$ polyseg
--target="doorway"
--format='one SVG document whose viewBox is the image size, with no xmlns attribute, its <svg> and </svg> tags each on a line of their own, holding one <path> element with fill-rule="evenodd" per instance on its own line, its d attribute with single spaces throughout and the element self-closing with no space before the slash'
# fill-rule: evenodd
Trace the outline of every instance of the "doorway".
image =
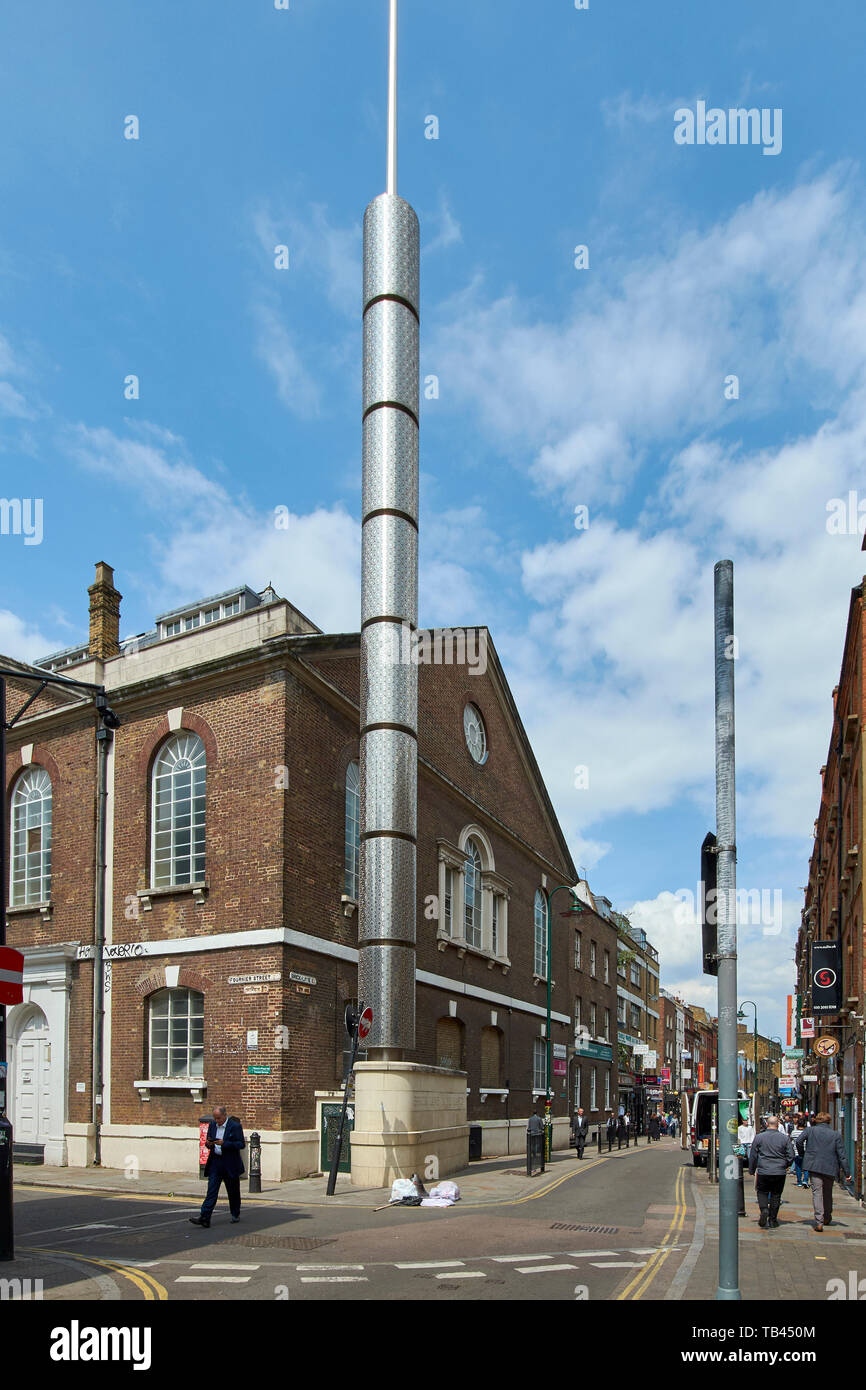
<svg viewBox="0 0 866 1390">
<path fill-rule="evenodd" d="M 45 1014 L 38 1006 L 31 1004 L 17 1020 L 12 1043 L 10 1077 L 11 1112 L 16 1156 L 42 1163 L 44 1156 L 44 1146 L 51 1133 L 51 1047 L 50 1032 Z"/>
</svg>

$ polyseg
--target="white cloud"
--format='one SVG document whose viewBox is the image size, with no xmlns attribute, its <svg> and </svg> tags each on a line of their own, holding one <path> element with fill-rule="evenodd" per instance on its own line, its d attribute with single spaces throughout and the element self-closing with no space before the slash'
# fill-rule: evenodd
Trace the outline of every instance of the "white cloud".
<svg viewBox="0 0 866 1390">
<path fill-rule="evenodd" d="M 277 529 L 275 509 L 263 509 L 206 476 L 188 457 L 182 439 L 144 424 L 125 437 L 106 429 L 79 426 L 67 436 L 67 449 L 83 467 L 106 474 L 137 492 L 159 523 L 151 542 L 158 581 L 155 596 L 165 607 L 245 582 L 260 590 L 269 582 L 323 629 L 333 631 L 357 630 L 359 618 L 360 528 L 342 506 L 317 509 L 306 515 L 290 514 L 286 529 Z M 165 519 L 173 514 L 178 518 L 172 529 Z M 184 503 L 172 511 L 168 503 Z"/>
<path fill-rule="evenodd" d="M 321 392 L 318 384 L 305 365 L 300 352 L 274 304 L 261 302 L 253 309 L 257 328 L 256 339 L 256 351 L 261 361 L 265 364 L 275 383 L 279 397 L 283 404 L 301 419 L 311 419 L 319 414 Z"/>
<path fill-rule="evenodd" d="M 0 609 L 0 653 L 13 659 L 25 662 L 31 662 L 64 644 L 55 638 L 47 637 L 36 627 L 9 610 Z"/>
</svg>

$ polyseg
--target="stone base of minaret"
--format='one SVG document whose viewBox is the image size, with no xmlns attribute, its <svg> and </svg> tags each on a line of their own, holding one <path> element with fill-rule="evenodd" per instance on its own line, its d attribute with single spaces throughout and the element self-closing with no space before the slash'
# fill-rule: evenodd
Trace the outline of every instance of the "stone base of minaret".
<svg viewBox="0 0 866 1390">
<path fill-rule="evenodd" d="M 441 1178 L 452 1176 L 468 1167 L 467 1073 L 404 1061 L 374 1061 L 355 1064 L 354 1126 L 351 1138 L 351 1184 L 366 1188 L 389 1187 L 394 1179 L 418 1174 L 428 1187 Z"/>
</svg>

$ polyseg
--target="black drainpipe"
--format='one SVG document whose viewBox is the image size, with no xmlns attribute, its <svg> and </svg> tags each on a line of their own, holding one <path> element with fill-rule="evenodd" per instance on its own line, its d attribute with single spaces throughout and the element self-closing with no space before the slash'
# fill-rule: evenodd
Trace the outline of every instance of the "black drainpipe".
<svg viewBox="0 0 866 1390">
<path fill-rule="evenodd" d="M 105 941 L 107 792 L 107 769 L 108 755 L 113 735 L 111 730 L 101 725 L 96 731 L 97 751 L 96 860 L 94 937 L 92 1071 L 92 1122 L 94 1126 L 94 1166 L 101 1166 L 101 1129 L 103 1090 L 105 997 L 104 992 L 104 964 L 103 957 Z"/>
</svg>

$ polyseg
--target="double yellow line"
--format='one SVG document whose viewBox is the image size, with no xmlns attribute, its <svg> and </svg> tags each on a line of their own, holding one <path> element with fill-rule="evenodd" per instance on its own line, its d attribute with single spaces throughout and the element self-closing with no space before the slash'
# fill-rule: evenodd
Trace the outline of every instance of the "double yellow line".
<svg viewBox="0 0 866 1390">
<path fill-rule="evenodd" d="M 643 1268 L 629 1283 L 618 1296 L 618 1301 L 629 1300 L 635 1301 L 641 1298 L 655 1278 L 673 1248 L 677 1243 L 684 1224 L 687 1211 L 685 1195 L 685 1167 L 680 1167 L 675 1186 L 675 1211 L 669 1227 L 660 1247 Z"/>
<path fill-rule="evenodd" d="M 59 1256 L 97 1266 L 113 1273 L 129 1281 L 140 1290 L 145 1301 L 166 1301 L 168 1297 L 166 1288 L 147 1272 L 117 1263 L 92 1257 L 87 1257 L 73 1251 L 52 1249 L 45 1247 L 22 1247 L 28 1254 L 35 1255 L 42 1254 Z"/>
</svg>

